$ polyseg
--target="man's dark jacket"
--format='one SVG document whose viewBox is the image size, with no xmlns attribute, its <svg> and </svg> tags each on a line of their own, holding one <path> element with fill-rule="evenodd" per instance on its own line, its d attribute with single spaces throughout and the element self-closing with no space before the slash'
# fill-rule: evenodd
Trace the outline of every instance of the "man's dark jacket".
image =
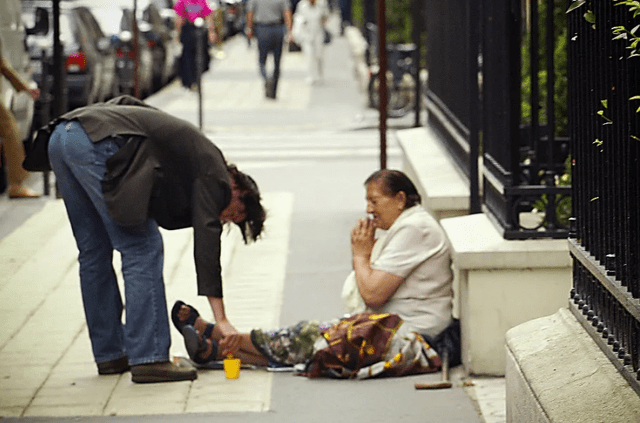
<svg viewBox="0 0 640 423">
<path fill-rule="evenodd" d="M 220 251 L 221 223 L 218 217 L 231 200 L 230 178 L 224 157 L 220 150 L 193 125 L 150 106 L 131 96 L 121 96 L 107 102 L 93 105 L 71 111 L 40 131 L 47 132 L 59 121 L 77 120 L 94 143 L 109 137 L 116 137 L 127 142 L 107 161 L 107 172 L 102 184 L 105 203 L 113 220 L 121 226 L 132 227 L 143 224 L 150 218 L 155 219 L 160 226 L 167 229 L 194 228 L 194 253 L 199 294 L 222 298 Z M 38 134 L 36 142 L 45 135 Z"/>
</svg>

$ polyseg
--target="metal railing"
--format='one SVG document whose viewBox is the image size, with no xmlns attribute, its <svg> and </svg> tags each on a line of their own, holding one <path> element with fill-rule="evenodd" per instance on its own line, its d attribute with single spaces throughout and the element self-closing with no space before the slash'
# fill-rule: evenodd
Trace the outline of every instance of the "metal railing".
<svg viewBox="0 0 640 423">
<path fill-rule="evenodd" d="M 490 2 L 479 2 L 472 0 L 454 0 L 448 1 L 424 0 L 428 79 L 425 96 L 430 124 L 440 132 L 449 151 L 470 182 L 470 212 L 479 212 L 481 207 L 508 239 L 540 238 L 566 238 L 568 234 L 568 213 L 570 209 L 570 185 L 562 182 L 569 150 L 568 138 L 559 136 L 555 119 L 555 104 L 564 100 L 558 97 L 553 76 L 556 72 L 554 58 L 556 30 L 554 22 L 554 0 L 534 1 L 497 0 Z M 482 182 L 477 179 L 478 159 L 482 156 Z M 522 104 L 528 104 L 529 114 L 525 115 Z"/>
<path fill-rule="evenodd" d="M 573 226 L 570 237 L 570 251 L 574 261 L 574 286 L 571 296 L 571 309 L 604 352 L 636 391 L 640 395 L 640 233 L 640 138 L 640 115 L 635 111 L 639 104 L 630 98 L 640 94 L 640 58 L 629 58 L 629 40 L 613 39 L 612 28 L 620 25 L 632 30 L 638 23 L 626 9 L 609 0 L 592 0 L 589 5 L 593 22 L 588 22 L 584 17 L 586 9 L 569 12 L 569 46 L 568 50 L 569 88 L 569 130 L 572 138 L 573 172 Z"/>
</svg>

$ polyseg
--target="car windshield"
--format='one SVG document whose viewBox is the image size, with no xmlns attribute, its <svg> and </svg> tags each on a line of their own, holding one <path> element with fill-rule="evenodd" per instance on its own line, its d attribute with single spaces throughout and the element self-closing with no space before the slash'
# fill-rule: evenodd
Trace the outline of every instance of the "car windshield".
<svg viewBox="0 0 640 423">
<path fill-rule="evenodd" d="M 69 44 L 75 42 L 69 17 L 65 14 L 61 14 L 59 19 L 60 27 L 60 40 L 62 44 Z M 48 33 L 43 35 L 30 35 L 27 39 L 30 44 L 41 45 L 43 41 L 47 41 L 47 45 L 51 44 L 53 37 L 53 26 L 50 24 Z M 25 27 L 30 28 L 34 26 L 35 22 L 35 14 L 32 10 L 27 12 L 23 12 L 22 19 Z"/>
</svg>

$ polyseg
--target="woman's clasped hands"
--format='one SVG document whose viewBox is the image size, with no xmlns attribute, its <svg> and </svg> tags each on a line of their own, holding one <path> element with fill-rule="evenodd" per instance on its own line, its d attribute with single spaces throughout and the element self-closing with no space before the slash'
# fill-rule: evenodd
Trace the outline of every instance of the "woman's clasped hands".
<svg viewBox="0 0 640 423">
<path fill-rule="evenodd" d="M 375 226 L 372 219 L 365 218 L 357 220 L 358 221 L 351 231 L 351 245 L 353 257 L 363 257 L 369 260 L 375 241 L 374 234 L 375 236 Z"/>
</svg>

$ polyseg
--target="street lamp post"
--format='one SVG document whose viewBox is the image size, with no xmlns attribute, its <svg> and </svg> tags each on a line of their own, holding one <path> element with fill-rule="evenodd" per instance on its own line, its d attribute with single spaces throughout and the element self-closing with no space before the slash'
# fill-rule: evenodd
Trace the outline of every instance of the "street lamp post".
<svg viewBox="0 0 640 423">
<path fill-rule="evenodd" d="M 60 38 L 60 0 L 53 0 L 53 74 L 54 78 L 53 87 L 53 118 L 60 116 L 65 112 L 67 107 L 66 103 L 67 95 L 65 91 L 65 84 L 66 86 L 64 63 L 63 64 L 62 44 Z M 43 81 L 47 76 L 43 74 Z"/>
<path fill-rule="evenodd" d="M 204 23 L 204 18 L 199 17 L 194 21 L 194 25 L 196 28 L 196 78 L 198 94 L 198 99 L 199 109 L 198 113 L 199 119 L 199 129 L 202 130 L 203 126 L 202 96 L 201 79 L 204 61 L 203 53 L 204 47 L 203 33 Z"/>
<path fill-rule="evenodd" d="M 139 31 L 137 20 L 137 0 L 133 0 L 133 12 L 132 21 L 133 36 L 132 43 L 134 58 L 134 66 L 133 70 L 134 78 L 134 96 L 137 98 L 141 98 L 141 93 L 139 73 Z"/>
<path fill-rule="evenodd" d="M 387 71 L 386 41 L 385 0 L 377 0 L 378 41 L 379 73 L 378 72 L 379 84 L 379 119 L 380 141 L 380 168 L 385 170 L 387 166 L 386 137 L 387 105 L 387 79 L 386 75 Z"/>
</svg>

